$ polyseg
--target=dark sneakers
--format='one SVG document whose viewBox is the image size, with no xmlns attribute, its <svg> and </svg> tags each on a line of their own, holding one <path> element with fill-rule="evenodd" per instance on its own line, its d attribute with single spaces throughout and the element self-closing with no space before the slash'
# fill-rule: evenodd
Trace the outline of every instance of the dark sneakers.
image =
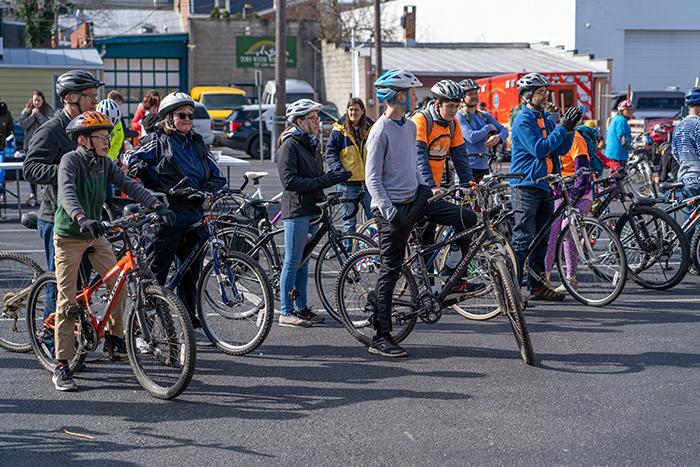
<svg viewBox="0 0 700 467">
<path fill-rule="evenodd" d="M 61 391 L 74 391 L 78 389 L 77 385 L 73 379 L 72 374 L 67 366 L 57 366 L 53 372 L 52 380 L 54 384 L 56 390 Z"/>
<path fill-rule="evenodd" d="M 462 281 L 455 286 L 447 295 L 444 300 L 445 305 L 457 303 L 467 298 L 474 296 L 485 289 L 487 285 L 481 283 Z"/>
<path fill-rule="evenodd" d="M 113 353 L 113 359 L 123 361 L 128 359 L 125 341 L 124 337 L 120 337 L 109 335 L 105 340 L 103 348 L 103 356 L 110 357 L 110 346 Z"/>
<path fill-rule="evenodd" d="M 325 318 L 317 315 L 308 308 L 300 310 L 295 313 L 298 317 L 304 320 L 309 321 L 314 325 L 324 324 Z"/>
<path fill-rule="evenodd" d="M 385 336 L 383 337 L 375 337 L 368 349 L 369 353 L 389 358 L 405 357 L 409 356 L 404 349 L 394 342 L 391 336 Z"/>
<path fill-rule="evenodd" d="M 560 293 L 545 285 L 541 285 L 543 286 L 533 289 L 529 298 L 530 300 L 537 301 L 563 301 L 567 295 Z"/>
</svg>

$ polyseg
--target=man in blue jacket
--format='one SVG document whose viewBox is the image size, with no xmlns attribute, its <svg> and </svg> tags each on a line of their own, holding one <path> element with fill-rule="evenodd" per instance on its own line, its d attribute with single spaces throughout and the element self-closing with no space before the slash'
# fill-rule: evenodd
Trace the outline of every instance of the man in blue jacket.
<svg viewBox="0 0 700 467">
<path fill-rule="evenodd" d="M 525 178 L 512 180 L 514 217 L 515 224 L 513 230 L 512 245 L 517 257 L 519 277 L 522 279 L 527 251 L 538 231 L 547 223 L 553 212 L 553 201 L 550 197 L 550 188 L 547 182 L 537 181 L 548 174 L 561 172 L 559 157 L 568 152 L 573 142 L 573 132 L 583 113 L 576 107 L 569 108 L 556 126 L 543 109 L 548 100 L 548 88 L 550 84 L 544 76 L 538 73 L 529 73 L 517 81 L 518 91 L 525 104 L 513 122 L 512 137 L 512 158 L 511 173 L 523 173 Z M 528 265 L 533 274 L 528 274 L 528 282 L 531 292 L 530 300 L 548 300 L 559 301 L 564 299 L 564 294 L 556 292 L 542 281 L 547 246 L 547 242 L 541 242 L 528 258 Z"/>
<path fill-rule="evenodd" d="M 489 173 L 489 151 L 499 144 L 505 144 L 508 137 L 508 130 L 486 111 L 478 110 L 479 102 L 479 86 L 473 79 L 465 79 L 459 83 L 465 93 L 464 106 L 457 115 L 457 120 L 461 128 L 472 172 L 475 180 L 480 181 L 483 176 Z"/>
</svg>

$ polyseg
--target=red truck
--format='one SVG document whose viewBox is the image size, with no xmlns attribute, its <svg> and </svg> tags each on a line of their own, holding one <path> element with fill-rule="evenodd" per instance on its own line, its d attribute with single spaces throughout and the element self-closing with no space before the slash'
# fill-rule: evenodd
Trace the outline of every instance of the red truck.
<svg viewBox="0 0 700 467">
<path fill-rule="evenodd" d="M 594 91 L 592 73 L 588 72 L 553 72 L 549 73 L 542 73 L 552 84 L 551 90 L 553 94 L 552 99 L 563 111 L 572 106 L 581 106 L 584 111 L 583 119 L 592 119 L 594 114 Z M 486 110 L 501 123 L 509 126 L 509 119 L 512 111 L 519 103 L 516 81 L 527 73 L 512 73 L 475 80 L 481 86 L 480 93 L 480 101 L 486 104 Z"/>
</svg>

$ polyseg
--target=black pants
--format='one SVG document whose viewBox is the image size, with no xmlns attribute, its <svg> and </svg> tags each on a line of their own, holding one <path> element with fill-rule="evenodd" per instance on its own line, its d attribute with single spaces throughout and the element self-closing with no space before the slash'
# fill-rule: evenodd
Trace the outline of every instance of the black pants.
<svg viewBox="0 0 700 467">
<path fill-rule="evenodd" d="M 415 201 L 410 203 L 395 205 L 397 213 L 393 220 L 389 221 L 382 216 L 376 208 L 373 212 L 378 224 L 380 255 L 380 275 L 376 287 L 377 300 L 374 309 L 374 324 L 377 337 L 388 336 L 392 332 L 391 313 L 393 292 L 400 275 L 401 267 L 404 259 L 405 247 L 414 224 L 424 216 L 431 222 L 453 226 L 457 232 L 471 227 L 477 223 L 477 217 L 472 211 L 444 201 L 439 201 L 428 205 L 427 201 L 432 195 L 431 189 L 420 185 Z"/>
<path fill-rule="evenodd" d="M 153 255 L 150 267 L 159 284 L 165 285 L 173 259 L 176 259 L 176 266 L 180 265 L 196 247 L 198 243 L 205 234 L 203 226 L 195 228 L 189 226 L 197 220 L 197 216 L 201 220 L 201 214 L 196 214 L 190 219 L 182 219 L 181 213 L 177 213 L 177 220 L 175 226 L 167 227 L 161 224 L 156 229 L 149 237 L 147 253 Z M 197 304 L 197 284 L 202 268 L 203 258 L 201 255 L 182 277 L 176 291 L 190 315 L 193 324 L 199 324 L 196 316 Z"/>
</svg>

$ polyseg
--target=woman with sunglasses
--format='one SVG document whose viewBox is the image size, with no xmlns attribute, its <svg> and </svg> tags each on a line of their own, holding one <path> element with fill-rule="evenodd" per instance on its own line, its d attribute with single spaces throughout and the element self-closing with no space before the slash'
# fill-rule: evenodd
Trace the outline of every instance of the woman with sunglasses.
<svg viewBox="0 0 700 467">
<path fill-rule="evenodd" d="M 147 188 L 167 194 L 169 208 L 175 212 L 176 219 L 174 225 L 169 227 L 161 225 L 152 233 L 148 247 L 153 253 L 151 268 L 160 284 L 165 283 L 172 261 L 176 258 L 178 262 L 184 261 L 204 233 L 201 228 L 192 229 L 192 225 L 202 220 L 203 215 L 202 200 L 170 195 L 168 191 L 176 185 L 180 188 L 189 187 L 208 192 L 218 191 L 226 185 L 226 179 L 221 176 L 219 169 L 202 137 L 193 130 L 194 101 L 187 93 L 175 92 L 167 95 L 160 103 L 158 110 L 159 121 L 154 131 L 141 139 L 139 147 L 127 153 L 125 158 L 130 176 L 140 178 Z M 202 265 L 201 258 L 186 272 L 177 292 L 190 314 L 194 328 L 201 327 L 196 315 L 196 286 Z M 188 178 L 187 183 L 180 183 L 184 176 Z"/>
<path fill-rule="evenodd" d="M 300 99 L 290 104 L 286 110 L 287 121 L 290 125 L 280 136 L 277 162 L 280 179 L 283 187 L 281 210 L 284 221 L 284 246 L 285 256 L 280 279 L 280 309 L 279 325 L 286 327 L 308 327 L 315 324 L 320 324 L 325 320 L 308 309 L 307 297 L 308 262 L 300 266 L 308 235 L 316 231 L 318 225 L 311 225 L 311 221 L 321 213 L 316 204 L 324 199 L 323 189 L 346 181 L 351 177 L 352 173 L 343 169 L 324 174 L 322 160 L 317 139 L 320 126 L 320 119 L 318 113 L 322 105 L 309 99 Z"/>
</svg>

